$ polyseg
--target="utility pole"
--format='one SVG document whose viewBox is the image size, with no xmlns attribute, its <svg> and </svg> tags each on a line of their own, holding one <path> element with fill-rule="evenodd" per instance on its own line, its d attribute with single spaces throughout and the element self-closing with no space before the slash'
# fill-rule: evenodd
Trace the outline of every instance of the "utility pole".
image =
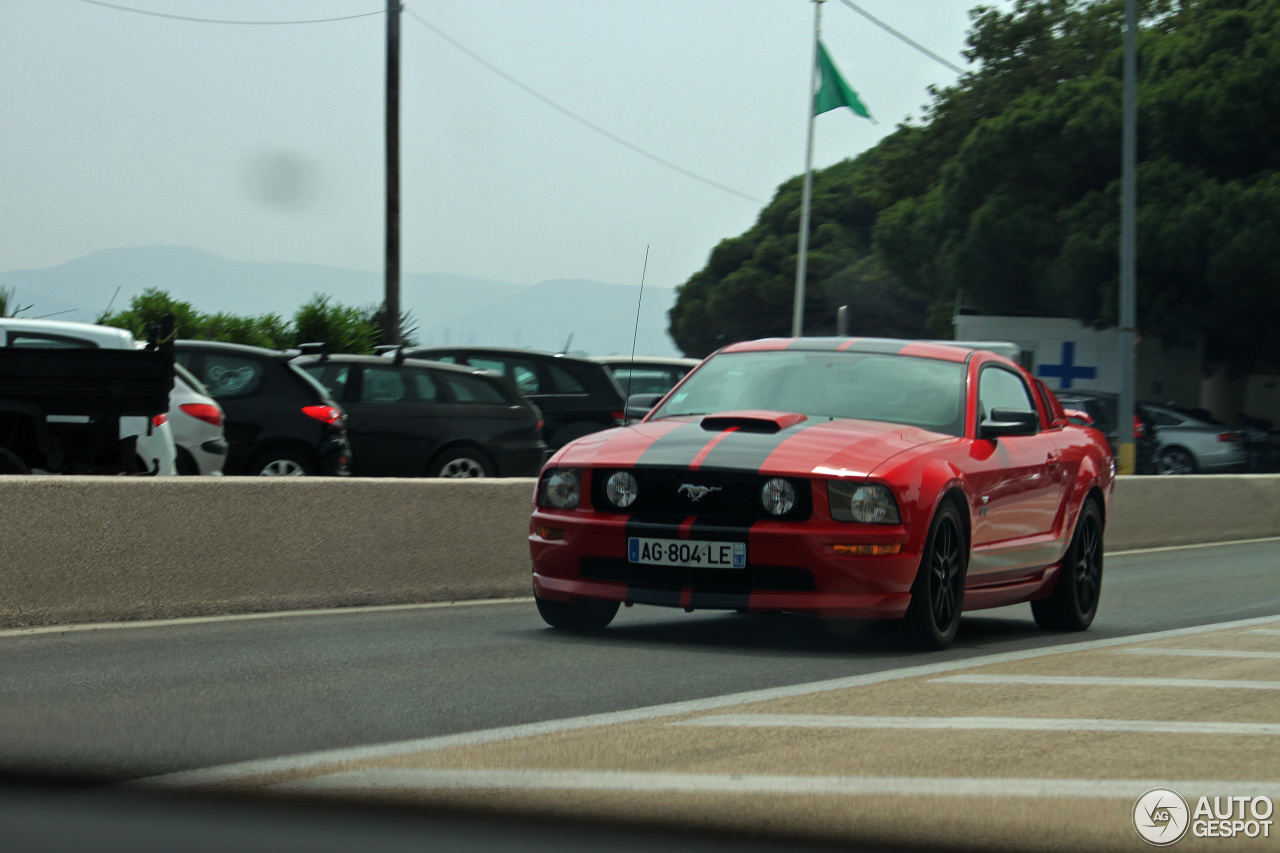
<svg viewBox="0 0 1280 853">
<path fill-rule="evenodd" d="M 388 0 L 387 15 L 387 42 L 385 133 L 386 173 L 385 252 L 385 285 L 383 327 L 383 342 L 387 344 L 401 344 L 400 314 L 400 240 L 399 137 L 400 0 Z"/>
<path fill-rule="evenodd" d="M 1136 153 L 1137 143 L 1136 90 L 1137 56 L 1136 39 L 1137 27 L 1136 0 L 1126 0 L 1123 65 L 1122 136 L 1122 173 L 1121 198 L 1119 320 L 1120 395 L 1117 430 L 1118 450 L 1117 469 L 1120 474 L 1133 474 L 1135 470 L 1135 446 L 1133 434 L 1133 420 L 1135 411 L 1136 259 Z"/>
<path fill-rule="evenodd" d="M 802 188 L 801 216 L 791 336 L 800 338 L 803 334 L 805 293 L 807 274 L 807 256 L 809 240 L 811 194 L 812 190 L 812 164 L 814 125 L 814 95 L 819 79 L 818 62 L 818 46 L 820 37 L 821 5 L 824 0 L 814 0 L 814 27 L 813 52 L 810 68 L 810 86 L 808 91 L 807 110 L 809 115 L 806 148 L 805 170 Z"/>
</svg>

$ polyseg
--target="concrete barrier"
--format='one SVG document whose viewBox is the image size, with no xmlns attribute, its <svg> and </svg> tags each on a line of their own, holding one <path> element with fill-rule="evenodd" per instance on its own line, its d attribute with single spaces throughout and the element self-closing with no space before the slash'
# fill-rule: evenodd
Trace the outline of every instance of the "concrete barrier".
<svg viewBox="0 0 1280 853">
<path fill-rule="evenodd" d="M 0 477 L 0 627 L 159 618 L 242 612 L 520 596 L 531 594 L 526 534 L 533 479 L 479 481 L 335 479 L 43 477 Z M 1280 476 L 1123 477 L 1118 485 L 1106 541 L 1108 550 L 1280 536 Z"/>
</svg>

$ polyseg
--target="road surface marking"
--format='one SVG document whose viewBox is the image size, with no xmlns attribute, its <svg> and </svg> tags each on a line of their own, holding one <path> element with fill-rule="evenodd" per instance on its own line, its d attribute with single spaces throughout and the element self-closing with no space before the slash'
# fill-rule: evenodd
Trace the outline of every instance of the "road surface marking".
<svg viewBox="0 0 1280 853">
<path fill-rule="evenodd" d="M 1157 687 L 1267 690 L 1280 690 L 1280 681 L 1193 679 L 1185 678 L 1083 676 L 995 675 L 991 674 L 960 674 L 931 680 L 935 683 L 956 683 L 990 685 L 1102 686 L 1135 687 L 1148 688 Z"/>
<path fill-rule="evenodd" d="M 763 714 L 725 714 L 671 722 L 672 726 L 880 729 L 1006 730 L 1023 731 L 1109 732 L 1280 736 L 1280 724 L 1256 723 L 1065 718 L 865 716 L 814 714 Z"/>
<path fill-rule="evenodd" d="M 1182 793 L 1230 791 L 1241 796 L 1280 796 L 1280 781 L 1129 779 L 1090 780 L 1080 779 L 853 776 L 800 776 L 728 775 L 594 771 L 430 769 L 377 768 L 347 771 L 272 785 L 272 790 L 418 790 L 441 789 L 572 790 L 702 794 L 915 795 L 925 796 L 1010 797 L 1045 799 L 1078 798 L 1133 798 L 1154 787 L 1172 787 Z"/>
<path fill-rule="evenodd" d="M 1206 649 L 1150 648 L 1116 649 L 1115 654 L 1130 654 L 1164 656 L 1204 657 L 1215 658 L 1280 659 L 1280 651 L 1214 650 Z"/>
<path fill-rule="evenodd" d="M 387 605 L 377 605 L 216 615 L 165 619 L 55 625 L 0 630 L 0 638 L 91 631 L 166 627 L 307 616 L 332 616 L 371 613 L 375 613 L 517 603 L 528 604 L 534 601 L 533 597 L 484 599 Z"/>
<path fill-rule="evenodd" d="M 881 671 L 873 673 L 624 710 L 395 742 L 334 749 L 188 770 L 137 780 L 134 784 L 186 787 L 222 783 L 261 775 L 461 747 L 465 747 L 529 737 L 707 711 L 768 700 L 802 696 L 922 676 L 936 675 L 980 666 L 1026 660 L 1069 653 L 1274 624 L 1280 616 L 1274 615 L 1149 633 L 992 654 Z"/>
</svg>

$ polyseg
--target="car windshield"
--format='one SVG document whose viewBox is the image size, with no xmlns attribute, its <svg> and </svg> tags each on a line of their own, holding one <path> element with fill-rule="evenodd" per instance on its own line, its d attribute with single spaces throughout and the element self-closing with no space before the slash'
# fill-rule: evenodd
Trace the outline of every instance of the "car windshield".
<svg viewBox="0 0 1280 853">
<path fill-rule="evenodd" d="M 801 413 L 813 418 L 851 418 L 906 424 L 952 435 L 963 435 L 964 364 L 909 356 L 847 352 L 764 351 L 719 354 L 698 369 L 652 417 L 656 418 L 744 410 L 769 410 Z"/>
</svg>

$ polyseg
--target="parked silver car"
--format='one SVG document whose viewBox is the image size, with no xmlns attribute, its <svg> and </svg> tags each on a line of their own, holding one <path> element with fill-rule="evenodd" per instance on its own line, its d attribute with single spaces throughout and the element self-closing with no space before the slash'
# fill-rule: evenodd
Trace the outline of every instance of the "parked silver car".
<svg viewBox="0 0 1280 853">
<path fill-rule="evenodd" d="M 1161 474 L 1221 473 L 1242 470 L 1247 463 L 1247 454 L 1242 435 L 1238 429 L 1215 419 L 1207 411 L 1185 409 L 1171 405 L 1142 403 L 1146 418 L 1155 428 L 1160 447 Z"/>
</svg>

